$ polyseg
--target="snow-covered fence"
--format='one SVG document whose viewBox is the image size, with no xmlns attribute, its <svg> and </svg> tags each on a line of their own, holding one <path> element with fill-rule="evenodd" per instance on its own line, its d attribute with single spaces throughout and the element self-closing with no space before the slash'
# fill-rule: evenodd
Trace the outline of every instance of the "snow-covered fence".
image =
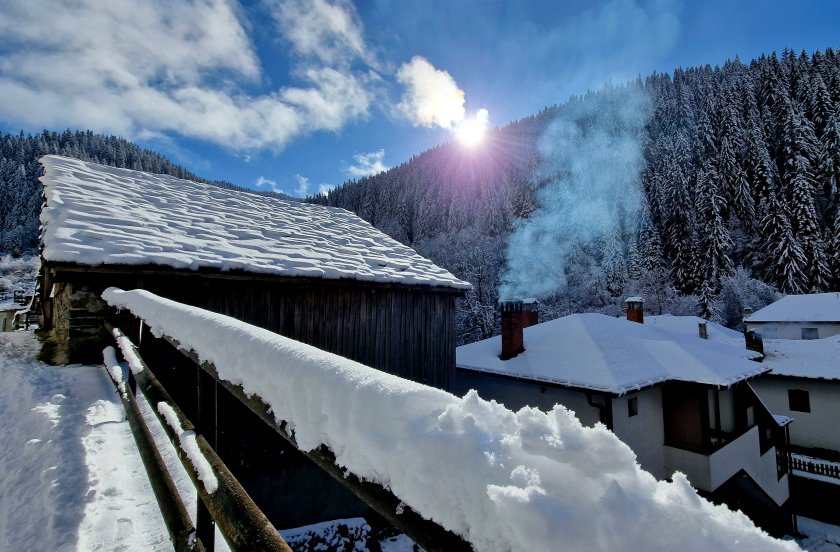
<svg viewBox="0 0 840 552">
<path fill-rule="evenodd" d="M 303 452 L 330 451 L 341 474 L 384 487 L 401 501 L 392 513 L 398 518 L 410 509 L 466 540 L 476 550 L 612 550 L 625 549 L 701 551 L 710 550 L 798 550 L 795 543 L 774 540 L 754 526 L 746 516 L 700 499 L 683 475 L 675 473 L 671 482 L 657 480 L 639 468 L 632 451 L 603 426 L 583 427 L 570 411 L 558 405 L 550 413 L 527 407 L 514 413 L 471 392 L 462 398 L 372 369 L 221 315 L 170 301 L 140 290 L 126 292 L 111 288 L 102 295 L 106 301 L 143 319 L 157 337 L 165 335 L 206 367 L 212 366 L 218 381 L 261 404 L 264 419 L 287 431 Z"/>
<path fill-rule="evenodd" d="M 145 468 L 175 551 L 201 552 L 205 550 L 201 541 L 196 538 L 196 532 L 185 506 L 179 495 L 176 487 L 156 446 L 153 438 L 136 403 L 133 386 L 127 384 L 123 377 L 123 372 L 116 359 L 114 348 L 109 346 L 103 352 L 105 365 L 119 393 L 126 413 L 126 417 Z"/>
<path fill-rule="evenodd" d="M 800 471 L 811 474 L 840 479 L 840 464 L 824 461 L 799 457 L 792 454 L 789 460 L 791 469 Z"/>
<path fill-rule="evenodd" d="M 179 457 L 196 488 L 200 502 L 197 518 L 198 531 L 194 530 L 188 516 L 184 522 L 183 503 L 173 496 L 174 486 L 169 478 L 160 473 L 160 466 L 166 472 L 151 436 L 139 447 L 142 455 L 150 454 L 157 457 L 157 462 L 146 467 L 151 480 L 164 479 L 165 493 L 156 494 L 177 550 L 213 550 L 214 521 L 233 550 L 249 549 L 282 552 L 292 551 L 217 455 L 204 436 L 196 433 L 194 426 L 174 402 L 142 359 L 133 343 L 117 328 L 112 328 L 112 333 L 130 368 L 130 374 L 153 408 L 169 438 L 179 451 Z M 106 348 L 106 364 L 126 406 L 139 426 L 135 435 L 149 433 L 136 406 L 131 388 L 118 378 L 119 368 L 113 369 L 116 362 Z M 185 535 L 189 537 L 186 543 L 182 542 Z"/>
</svg>

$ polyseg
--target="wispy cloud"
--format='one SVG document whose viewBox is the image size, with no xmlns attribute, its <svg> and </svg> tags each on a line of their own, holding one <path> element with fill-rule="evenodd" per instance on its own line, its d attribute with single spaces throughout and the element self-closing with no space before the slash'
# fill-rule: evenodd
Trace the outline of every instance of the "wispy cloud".
<svg viewBox="0 0 840 552">
<path fill-rule="evenodd" d="M 321 65 L 303 67 L 294 73 L 296 84 L 256 95 L 245 90 L 261 81 L 263 74 L 238 6 L 230 0 L 150 0 L 139 3 L 126 0 L 82 0 L 71 3 L 57 3 L 50 0 L 7 0 L 0 4 L 0 31 L 5 45 L 0 61 L 0 119 L 29 126 L 80 126 L 134 137 L 145 133 L 174 134 L 200 139 L 236 150 L 267 148 L 281 149 L 298 135 L 321 130 L 333 131 L 368 113 L 371 95 L 366 73 L 354 74 L 338 59 L 340 50 L 364 52 L 358 20 L 348 2 L 313 2 L 323 16 L 307 19 L 309 32 L 314 33 L 309 45 L 299 33 L 291 36 L 297 52 L 320 59 Z M 278 2 L 288 15 L 303 5 L 300 1 Z M 330 46 L 317 49 L 319 41 Z"/>
<path fill-rule="evenodd" d="M 354 57 L 368 62 L 372 59 L 363 37 L 363 28 L 353 5 L 346 0 L 266 0 L 265 5 L 269 7 L 280 32 L 299 55 L 319 60 L 322 64 L 333 65 L 350 62 Z"/>
<path fill-rule="evenodd" d="M 254 184 L 258 189 L 265 188 L 273 192 L 280 193 L 284 193 L 282 189 L 278 185 L 276 181 L 267 178 L 263 176 L 259 176 Z"/>
<path fill-rule="evenodd" d="M 300 174 L 293 175 L 293 183 L 294 189 L 290 192 L 276 181 L 260 175 L 253 184 L 258 189 L 266 189 L 273 192 L 298 197 L 303 197 L 307 196 L 311 187 L 310 179 Z"/>
<path fill-rule="evenodd" d="M 297 183 L 297 187 L 295 190 L 295 195 L 298 197 L 305 197 L 308 193 L 310 187 L 310 183 L 309 179 L 299 174 L 295 174 L 294 178 Z"/>
<path fill-rule="evenodd" d="M 320 184 L 319 187 L 319 192 L 317 192 L 321 195 L 326 195 L 336 186 L 332 185 L 324 184 Z"/>
<path fill-rule="evenodd" d="M 362 153 L 354 155 L 354 164 L 345 168 L 347 174 L 353 177 L 360 177 L 371 176 L 389 169 L 383 162 L 385 153 L 384 148 L 376 151 L 368 153 Z"/>
<path fill-rule="evenodd" d="M 683 3 L 679 0 L 609 0 L 597 3 L 547 29 L 530 23 L 505 37 L 503 50 L 507 53 L 504 70 L 516 76 L 515 82 L 529 90 L 529 96 L 536 98 L 539 106 L 564 100 L 569 94 L 597 88 L 609 80 L 619 83 L 638 77 L 640 67 L 650 66 L 652 70 L 656 63 L 670 52 L 678 40 L 681 30 L 679 14 Z M 535 65 L 548 67 L 557 59 L 564 60 L 549 74 L 529 70 Z M 518 39 L 524 33 L 530 37 L 526 43 Z M 532 63 L 522 66 L 522 59 L 529 59 Z"/>
</svg>

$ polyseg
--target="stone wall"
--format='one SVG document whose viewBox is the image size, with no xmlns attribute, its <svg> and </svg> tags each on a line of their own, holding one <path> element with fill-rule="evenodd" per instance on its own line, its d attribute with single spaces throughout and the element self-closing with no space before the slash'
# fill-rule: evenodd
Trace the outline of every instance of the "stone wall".
<svg viewBox="0 0 840 552">
<path fill-rule="evenodd" d="M 42 356 L 44 360 L 53 364 L 66 364 L 70 363 L 97 364 L 102 363 L 102 349 L 112 341 L 104 326 L 104 321 L 109 318 L 113 318 L 113 310 L 103 301 L 98 293 L 84 286 L 77 287 L 70 283 L 56 283 L 52 299 L 52 327 L 44 337 L 46 346 Z"/>
</svg>

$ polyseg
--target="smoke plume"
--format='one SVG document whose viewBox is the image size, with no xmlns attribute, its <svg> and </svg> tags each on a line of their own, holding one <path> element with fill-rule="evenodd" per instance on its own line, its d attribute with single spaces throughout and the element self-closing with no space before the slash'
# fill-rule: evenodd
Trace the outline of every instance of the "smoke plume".
<svg viewBox="0 0 840 552">
<path fill-rule="evenodd" d="M 646 96 L 637 84 L 623 87 L 608 87 L 562 106 L 539 140 L 539 150 L 542 161 L 533 183 L 537 188 L 538 207 L 531 217 L 520 222 L 510 237 L 507 246 L 507 269 L 501 276 L 502 285 L 500 296 L 505 298 L 547 295 L 565 284 L 566 258 L 576 244 L 588 242 L 613 230 L 619 221 L 620 213 L 634 213 L 638 211 L 641 198 L 639 175 L 642 163 L 641 139 L 648 112 Z"/>
</svg>

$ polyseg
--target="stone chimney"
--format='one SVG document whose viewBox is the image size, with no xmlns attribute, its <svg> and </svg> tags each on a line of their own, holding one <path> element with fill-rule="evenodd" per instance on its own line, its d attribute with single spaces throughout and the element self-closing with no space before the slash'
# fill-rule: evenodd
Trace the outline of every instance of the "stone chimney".
<svg viewBox="0 0 840 552">
<path fill-rule="evenodd" d="M 500 303 L 501 315 L 501 326 L 502 350 L 499 359 L 504 360 L 509 360 L 525 350 L 523 332 L 524 328 L 538 323 L 537 301 L 533 299 L 503 301 Z"/>
<path fill-rule="evenodd" d="M 708 339 L 708 328 L 706 320 L 698 323 L 699 337 L 702 339 Z"/>
<path fill-rule="evenodd" d="M 635 296 L 637 297 L 629 297 L 625 300 L 627 320 L 644 324 L 644 299 L 641 297 Z"/>
</svg>

